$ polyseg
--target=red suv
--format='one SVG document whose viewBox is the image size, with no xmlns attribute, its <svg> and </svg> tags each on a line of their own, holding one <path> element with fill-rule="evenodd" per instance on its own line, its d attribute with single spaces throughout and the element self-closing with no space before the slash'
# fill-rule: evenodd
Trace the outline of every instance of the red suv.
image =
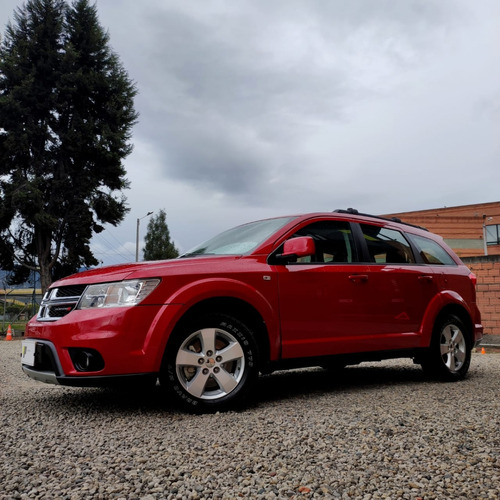
<svg viewBox="0 0 500 500">
<path fill-rule="evenodd" d="M 462 379 L 468 371 L 473 346 L 483 335 L 475 291 L 476 278 L 441 239 L 422 228 L 349 210 L 275 218 L 249 223 L 224 232 L 175 260 L 136 263 L 91 270 L 55 282 L 44 296 L 38 315 L 29 322 L 23 343 L 22 366 L 26 375 L 45 382 L 76 386 L 97 386 L 140 378 L 161 383 L 176 398 L 189 407 L 203 410 L 224 408 L 245 399 L 260 372 L 303 366 L 337 368 L 368 361 L 408 356 L 434 376 L 449 381 Z"/>
</svg>

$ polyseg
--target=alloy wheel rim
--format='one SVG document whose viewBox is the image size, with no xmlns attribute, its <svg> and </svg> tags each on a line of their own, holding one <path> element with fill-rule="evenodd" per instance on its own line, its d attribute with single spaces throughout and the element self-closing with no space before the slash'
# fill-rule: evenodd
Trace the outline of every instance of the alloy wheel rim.
<svg viewBox="0 0 500 500">
<path fill-rule="evenodd" d="M 456 373 L 461 369 L 465 362 L 467 354 L 467 349 L 466 340 L 463 333 L 459 327 L 454 324 L 450 324 L 445 327 L 441 333 L 440 346 L 440 352 L 443 362 L 451 373 Z"/>
<path fill-rule="evenodd" d="M 195 398 L 205 400 L 212 400 L 221 398 L 233 392 L 239 384 L 243 376 L 245 367 L 245 358 L 243 350 L 237 339 L 230 333 L 219 328 L 204 328 L 193 333 L 182 343 L 177 353 L 175 362 L 177 377 L 184 390 Z"/>
</svg>

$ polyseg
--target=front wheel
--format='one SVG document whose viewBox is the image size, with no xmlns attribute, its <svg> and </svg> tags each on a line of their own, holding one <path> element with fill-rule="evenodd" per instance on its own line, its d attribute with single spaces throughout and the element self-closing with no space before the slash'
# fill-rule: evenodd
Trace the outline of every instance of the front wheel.
<svg viewBox="0 0 500 500">
<path fill-rule="evenodd" d="M 422 361 L 422 366 L 425 371 L 433 376 L 446 381 L 456 381 L 464 378 L 469 368 L 471 359 L 471 345 L 469 333 L 461 319 L 454 315 L 450 315 L 443 320 L 437 322 L 434 331 L 430 346 L 426 355 Z"/>
<path fill-rule="evenodd" d="M 252 332 L 245 324 L 234 318 L 221 314 L 209 314 L 181 328 L 167 347 L 160 380 L 183 405 L 193 410 L 202 411 L 215 411 L 232 407 L 247 396 L 258 374 L 257 361 L 257 347 Z"/>
</svg>

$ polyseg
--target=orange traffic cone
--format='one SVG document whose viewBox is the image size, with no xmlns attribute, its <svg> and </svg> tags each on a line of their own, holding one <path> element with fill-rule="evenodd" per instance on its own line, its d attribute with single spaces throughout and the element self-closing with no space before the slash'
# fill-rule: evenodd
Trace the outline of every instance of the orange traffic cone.
<svg viewBox="0 0 500 500">
<path fill-rule="evenodd" d="M 5 340 L 7 341 L 11 341 L 12 339 L 12 331 L 10 323 L 8 326 Z"/>
<path fill-rule="evenodd" d="M 481 354 L 486 354 L 486 351 L 484 347 L 482 347 L 481 352 Z"/>
</svg>

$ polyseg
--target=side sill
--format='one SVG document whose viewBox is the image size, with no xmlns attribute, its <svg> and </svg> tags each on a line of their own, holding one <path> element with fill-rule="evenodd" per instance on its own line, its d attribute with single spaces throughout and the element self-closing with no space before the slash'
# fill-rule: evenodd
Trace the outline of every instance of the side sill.
<svg viewBox="0 0 500 500">
<path fill-rule="evenodd" d="M 408 358 L 417 358 L 426 352 L 426 348 L 412 348 L 410 349 L 379 351 L 371 351 L 356 353 L 339 354 L 335 355 L 304 358 L 290 358 L 273 361 L 267 365 L 266 370 L 262 370 L 262 373 L 270 373 L 277 370 L 283 370 L 319 366 L 330 363 L 334 363 L 348 365 L 356 365 L 363 362 L 367 362 L 382 361 L 387 359 Z"/>
</svg>

